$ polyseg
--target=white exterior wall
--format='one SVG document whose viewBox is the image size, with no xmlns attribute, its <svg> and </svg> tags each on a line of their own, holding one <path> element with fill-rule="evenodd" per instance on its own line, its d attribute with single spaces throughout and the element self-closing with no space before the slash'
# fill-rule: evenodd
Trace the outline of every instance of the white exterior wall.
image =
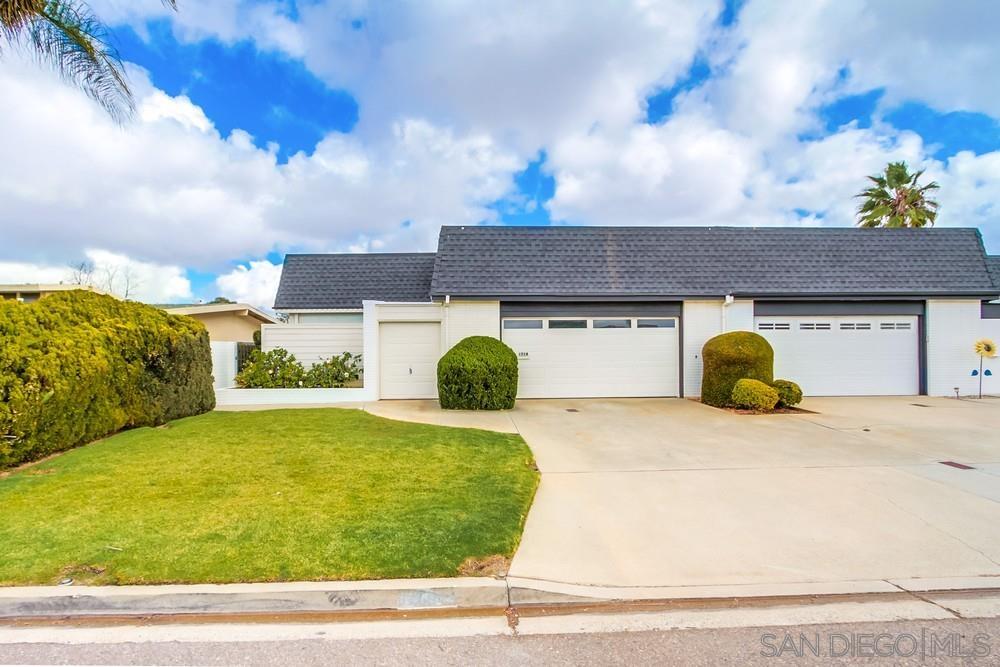
<svg viewBox="0 0 1000 667">
<path fill-rule="evenodd" d="M 216 389 L 226 388 L 235 386 L 235 377 L 237 370 L 237 343 L 224 341 L 210 341 L 212 364 L 212 369 L 214 380 L 212 386 Z"/>
<path fill-rule="evenodd" d="M 719 334 L 730 331 L 753 331 L 753 300 L 738 300 L 728 305 L 722 300 L 684 301 L 682 314 L 683 320 L 683 355 L 684 359 L 683 380 L 684 397 L 699 397 L 700 393 L 703 364 L 701 354 L 704 344 L 711 338 Z"/>
<path fill-rule="evenodd" d="M 979 358 L 973 351 L 975 340 L 984 337 L 990 337 L 995 341 L 1000 339 L 1000 320 L 982 319 L 980 300 L 942 300 L 927 300 L 926 326 L 927 344 L 927 368 L 928 394 L 938 396 L 954 396 L 956 386 L 962 396 L 978 394 L 979 380 L 971 375 L 972 369 L 979 369 Z M 984 394 L 1000 394 L 1000 359 L 986 360 L 984 367 L 992 370 L 994 376 L 984 378 L 983 385 Z"/>
<path fill-rule="evenodd" d="M 287 349 L 301 363 L 307 368 L 324 359 L 347 352 L 357 355 L 363 354 L 363 323 L 348 323 L 346 324 L 279 324 L 262 326 L 261 347 L 264 352 L 279 348 Z"/>
<path fill-rule="evenodd" d="M 464 338 L 471 336 L 488 336 L 496 338 L 500 338 L 500 301 L 477 302 L 453 301 L 443 308 L 445 316 L 444 323 L 446 344 L 442 351 L 445 352 Z"/>
</svg>

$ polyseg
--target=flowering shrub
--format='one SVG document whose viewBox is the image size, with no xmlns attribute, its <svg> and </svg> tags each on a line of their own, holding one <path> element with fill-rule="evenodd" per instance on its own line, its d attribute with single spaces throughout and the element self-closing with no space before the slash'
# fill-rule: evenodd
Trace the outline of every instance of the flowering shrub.
<svg viewBox="0 0 1000 667">
<path fill-rule="evenodd" d="M 293 388 L 305 386 L 306 372 L 302 365 L 286 349 L 277 348 L 266 352 L 256 350 L 252 351 L 249 360 L 235 378 L 238 386 L 246 388 Z"/>
<path fill-rule="evenodd" d="M 317 363 L 305 373 L 305 386 L 316 388 L 338 388 L 346 386 L 348 382 L 355 381 L 360 378 L 362 368 L 360 355 L 353 355 L 349 352 L 345 352 L 341 355 L 332 357 Z"/>
</svg>

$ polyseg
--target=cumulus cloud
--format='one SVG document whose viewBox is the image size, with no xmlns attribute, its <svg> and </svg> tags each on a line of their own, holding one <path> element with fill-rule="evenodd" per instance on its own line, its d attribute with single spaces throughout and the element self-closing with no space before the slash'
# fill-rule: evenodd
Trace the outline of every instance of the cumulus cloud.
<svg viewBox="0 0 1000 667">
<path fill-rule="evenodd" d="M 270 309 L 273 305 L 280 277 L 282 264 L 276 265 L 266 260 L 254 261 L 238 266 L 230 272 L 220 275 L 216 280 L 216 286 L 222 295 L 232 300 L 242 303 L 248 303 L 255 306 Z"/>
</svg>

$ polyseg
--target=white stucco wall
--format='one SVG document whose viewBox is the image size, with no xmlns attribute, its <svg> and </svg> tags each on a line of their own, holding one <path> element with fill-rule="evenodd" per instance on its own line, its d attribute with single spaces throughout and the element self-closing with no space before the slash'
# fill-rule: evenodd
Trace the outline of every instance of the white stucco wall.
<svg viewBox="0 0 1000 667">
<path fill-rule="evenodd" d="M 470 336 L 488 336 L 496 338 L 500 338 L 500 306 L 499 301 L 474 302 L 470 301 L 452 301 L 447 305 L 443 307 L 446 345 L 444 351 L 450 348 L 463 339 Z"/>
<path fill-rule="evenodd" d="M 926 317 L 928 394 L 939 396 L 953 396 L 957 386 L 961 395 L 972 395 L 978 392 L 978 378 L 971 375 L 972 369 L 979 369 L 979 358 L 973 351 L 975 340 L 984 337 L 1000 340 L 1000 320 L 982 319 L 980 300 L 943 300 L 928 300 Z M 985 367 L 992 369 L 993 377 L 984 378 L 983 393 L 1000 394 L 1000 359 L 987 360 Z"/>
<path fill-rule="evenodd" d="M 699 397 L 700 391 L 703 365 L 701 355 L 702 348 L 709 339 L 719 334 L 730 331 L 753 331 L 753 300 L 737 300 L 727 306 L 723 300 L 710 300 L 702 301 L 692 300 L 683 302 L 683 354 L 684 358 L 683 383 L 685 397 Z"/>
</svg>

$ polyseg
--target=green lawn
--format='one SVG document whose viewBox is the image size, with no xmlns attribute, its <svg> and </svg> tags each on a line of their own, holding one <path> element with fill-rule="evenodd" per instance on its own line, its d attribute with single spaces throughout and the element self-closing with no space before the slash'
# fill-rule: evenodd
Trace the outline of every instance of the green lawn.
<svg viewBox="0 0 1000 667">
<path fill-rule="evenodd" d="M 386 420 L 358 410 L 316 409 L 255 412 L 217 412 L 175 421 L 163 427 L 131 430 L 0 477 L 0 584 L 48 584 L 70 575 L 78 583 L 226 582 L 452 576 L 467 557 L 512 556 L 539 478 L 530 452 L 520 436 Z"/>
</svg>

